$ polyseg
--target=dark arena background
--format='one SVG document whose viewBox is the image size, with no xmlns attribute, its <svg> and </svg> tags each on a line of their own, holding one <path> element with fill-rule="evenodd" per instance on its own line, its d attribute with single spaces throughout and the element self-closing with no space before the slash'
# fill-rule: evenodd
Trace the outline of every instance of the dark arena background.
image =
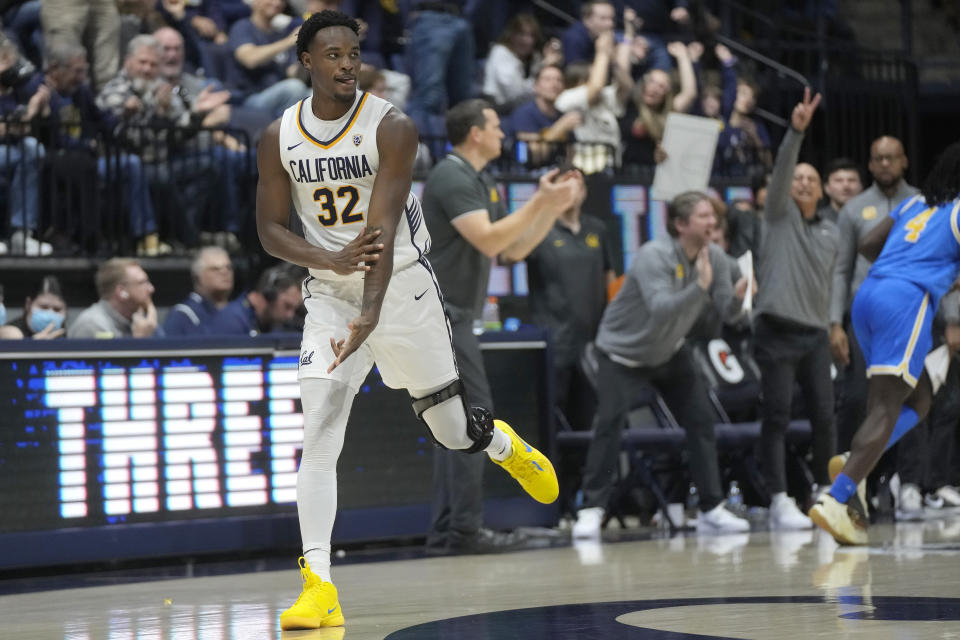
<svg viewBox="0 0 960 640">
<path fill-rule="evenodd" d="M 683 190 L 698 190 L 713 198 L 716 242 L 742 270 L 769 261 L 790 259 L 767 251 L 767 196 L 779 151 L 806 88 L 823 96 L 798 152 L 825 186 L 814 220 L 849 248 L 850 269 L 829 268 L 823 297 L 850 286 L 828 327 L 832 404 L 807 405 L 807 387 L 788 379 L 789 421 L 784 437 L 786 494 L 804 514 L 828 486 L 818 479 L 816 416 L 832 416 L 831 454 L 849 450 L 867 388 L 859 347 L 839 358 L 836 328 L 852 339 L 853 228 L 878 220 L 924 183 L 940 153 L 960 139 L 960 1 L 939 0 L 0 0 L 0 638 L 14 640 L 244 640 L 263 639 L 436 640 L 791 639 L 947 639 L 960 637 L 960 325 L 960 302 L 945 296 L 933 325 L 935 343 L 950 346 L 950 368 L 929 417 L 889 450 L 866 481 L 869 543 L 843 547 L 817 526 L 780 527 L 764 447 L 762 375 L 755 348 L 755 308 L 733 320 L 676 313 L 656 320 L 655 334 L 671 336 L 670 326 L 694 325 L 673 348 L 689 353 L 694 371 L 665 388 L 634 384 L 598 528 L 583 536 L 584 473 L 596 428 L 597 330 L 569 332 L 592 303 L 636 292 L 620 280 L 649 242 L 669 242 L 667 202 Z M 427 210 L 430 173 L 452 153 L 444 115 L 460 100 L 484 97 L 501 122 L 501 153 L 484 166 L 484 196 L 511 215 L 530 205 L 547 171 L 577 169 L 585 178 L 583 251 L 603 251 L 602 270 L 583 267 L 573 248 L 579 236 L 562 219 L 526 259 L 493 259 L 482 312 L 472 319 L 497 416 L 551 460 L 559 480 L 559 500 L 540 505 L 492 463 L 483 469 L 483 531 L 502 545 L 436 549 L 427 539 L 436 502 L 436 445 L 404 390 L 389 389 L 374 366 L 355 397 L 337 467 L 338 501 L 332 536 L 332 571 L 346 625 L 282 632 L 279 618 L 301 591 L 297 481 L 305 433 L 298 368 L 333 362 L 332 350 L 301 351 L 306 309 L 298 284 L 309 275 L 266 252 L 257 230 L 258 155 L 267 125 L 314 90 L 295 53 L 296 31 L 313 13 L 338 10 L 360 20 L 357 89 L 388 100 L 416 123 L 419 141 L 411 189 Z M 725 511 L 749 524 L 749 531 L 706 530 L 683 410 L 701 385 L 708 397 Z M 225 308 L 174 332 L 170 318 L 200 313 L 203 284 L 214 270 L 226 278 Z M 150 281 L 97 288 L 104 263 L 116 258 L 134 259 Z M 133 335 L 81 330 L 91 306 Z M 142 312 L 123 314 L 116 289 L 146 296 Z M 319 185 L 314 198 L 321 224 L 331 205 Z M 285 299 L 279 279 L 295 299 L 283 317 L 270 315 Z M 303 237 L 303 222 L 291 206 L 288 229 Z M 367 203 L 354 203 L 340 217 L 364 216 Z M 555 373 L 567 364 L 578 371 L 570 380 Z M 366 143 L 354 130 L 349 150 Z"/>
</svg>

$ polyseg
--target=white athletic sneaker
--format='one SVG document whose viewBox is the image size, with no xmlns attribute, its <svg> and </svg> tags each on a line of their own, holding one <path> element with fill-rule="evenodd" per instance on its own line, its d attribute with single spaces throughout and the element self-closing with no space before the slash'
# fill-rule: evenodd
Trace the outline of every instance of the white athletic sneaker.
<svg viewBox="0 0 960 640">
<path fill-rule="evenodd" d="M 751 529 L 749 523 L 744 519 L 736 516 L 725 508 L 722 503 L 708 512 L 701 511 L 697 520 L 697 531 L 700 533 L 728 533 L 747 532 Z"/>
<path fill-rule="evenodd" d="M 39 241 L 23 231 L 18 229 L 10 238 L 10 252 L 15 255 L 40 256 L 50 255 L 53 251 L 52 246 L 48 243 Z"/>
<path fill-rule="evenodd" d="M 944 486 L 934 491 L 935 495 L 943 501 L 943 508 L 949 508 L 960 507 L 960 491 L 956 488 L 952 486 Z"/>
<path fill-rule="evenodd" d="M 572 528 L 572 537 L 575 539 L 599 538 L 601 534 L 601 527 L 604 515 L 604 510 L 600 507 L 592 507 L 579 510 L 577 513 L 577 519 Z"/>
<path fill-rule="evenodd" d="M 811 529 L 813 526 L 813 522 L 799 510 L 794 500 L 788 496 L 785 492 L 774 494 L 771 502 L 769 514 L 769 525 L 771 529 L 780 530 L 798 530 Z"/>
<path fill-rule="evenodd" d="M 899 521 L 915 521 L 923 519 L 923 496 L 917 485 L 908 483 L 900 485 L 898 505 L 896 511 L 896 519 Z"/>
</svg>

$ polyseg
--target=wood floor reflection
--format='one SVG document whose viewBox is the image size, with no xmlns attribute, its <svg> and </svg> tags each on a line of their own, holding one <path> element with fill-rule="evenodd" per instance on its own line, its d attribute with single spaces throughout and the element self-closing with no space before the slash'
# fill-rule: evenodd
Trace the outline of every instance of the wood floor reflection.
<svg viewBox="0 0 960 640">
<path fill-rule="evenodd" d="M 299 574 L 291 557 L 290 570 L 76 588 L 64 577 L 61 590 L 0 596 L 0 637 L 5 639 L 136 640 L 238 640 L 270 638 L 301 640 L 433 639 L 636 638 L 864 638 L 876 639 L 960 638 L 960 515 L 926 522 L 876 526 L 871 531 L 873 547 L 842 550 L 819 532 L 773 533 L 758 531 L 743 535 L 708 537 L 691 536 L 557 548 L 495 556 L 450 557 L 335 565 L 334 572 L 347 622 L 346 627 L 312 632 L 279 632 L 278 615 L 299 594 Z"/>
</svg>

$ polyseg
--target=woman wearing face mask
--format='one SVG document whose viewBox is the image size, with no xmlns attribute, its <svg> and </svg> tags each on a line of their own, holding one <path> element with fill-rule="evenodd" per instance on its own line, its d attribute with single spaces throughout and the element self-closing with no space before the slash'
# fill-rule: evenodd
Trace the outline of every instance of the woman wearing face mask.
<svg viewBox="0 0 960 640">
<path fill-rule="evenodd" d="M 64 337 L 66 332 L 65 323 L 67 306 L 62 294 L 59 282 L 55 276 L 45 276 L 33 296 L 27 298 L 24 307 L 24 314 L 8 324 L 20 329 L 24 338 L 45 339 L 51 339 Z"/>
</svg>

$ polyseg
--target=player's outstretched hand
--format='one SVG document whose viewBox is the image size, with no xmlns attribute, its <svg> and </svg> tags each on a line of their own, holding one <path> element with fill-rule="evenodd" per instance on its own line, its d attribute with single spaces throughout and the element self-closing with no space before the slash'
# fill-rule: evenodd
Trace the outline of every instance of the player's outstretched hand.
<svg viewBox="0 0 960 640">
<path fill-rule="evenodd" d="M 376 238 L 381 234 L 382 230 L 364 228 L 357 236 L 340 251 L 332 253 L 330 269 L 340 275 L 348 275 L 352 273 L 369 271 L 372 264 L 379 260 L 380 254 L 384 248 L 384 244 L 375 242 Z"/>
<path fill-rule="evenodd" d="M 792 113 L 791 122 L 794 129 L 800 132 L 804 132 L 812 119 L 813 115 L 821 100 L 821 94 L 817 93 L 811 100 L 810 93 L 810 88 L 806 87 L 804 91 L 804 96 L 802 101 L 796 105 Z"/>
<path fill-rule="evenodd" d="M 331 348 L 335 356 L 335 360 L 329 367 L 327 373 L 329 374 L 354 352 L 358 349 L 376 327 L 378 322 L 360 315 L 347 325 L 350 332 L 347 338 L 339 341 L 330 338 L 330 342 Z"/>
</svg>

